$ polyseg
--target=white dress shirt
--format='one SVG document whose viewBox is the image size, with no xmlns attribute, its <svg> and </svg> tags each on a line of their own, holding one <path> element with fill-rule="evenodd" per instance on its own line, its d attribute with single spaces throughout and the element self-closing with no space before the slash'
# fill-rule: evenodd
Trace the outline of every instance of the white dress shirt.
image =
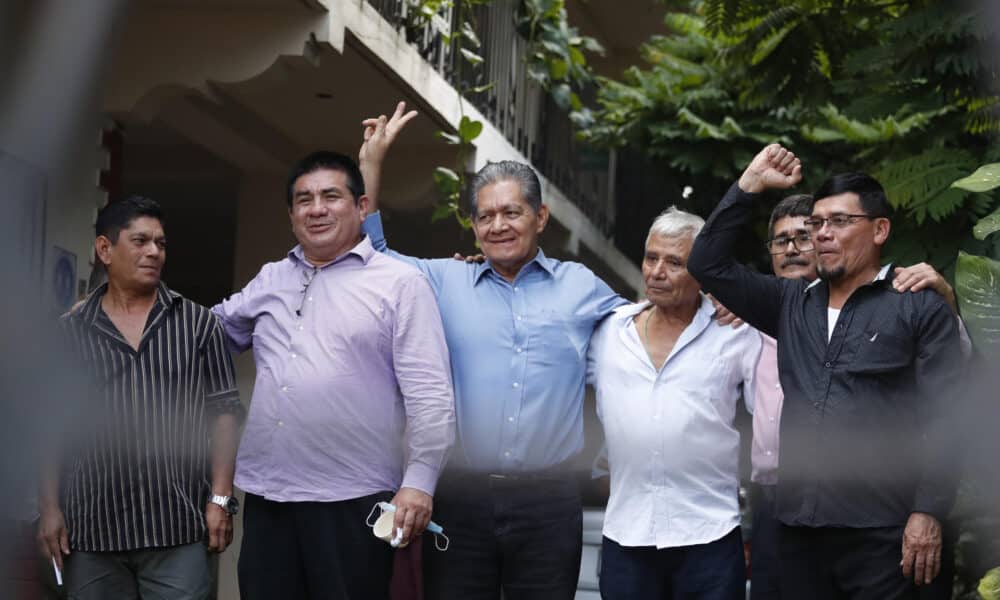
<svg viewBox="0 0 1000 600">
<path fill-rule="evenodd" d="M 745 325 L 737 329 L 717 326 L 713 318 L 714 306 L 702 295 L 699 309 L 676 343 L 661 370 L 654 367 L 637 332 L 634 317 L 650 305 L 646 302 L 620 307 L 597 329 L 588 354 L 588 379 L 597 393 L 597 410 L 604 429 L 609 457 L 610 495 L 602 534 L 623 546 L 676 547 L 707 543 L 719 539 L 739 525 L 738 490 L 739 433 L 733 425 L 737 401 L 743 392 L 748 410 L 752 410 L 754 377 L 761 345 L 759 333 Z"/>
</svg>

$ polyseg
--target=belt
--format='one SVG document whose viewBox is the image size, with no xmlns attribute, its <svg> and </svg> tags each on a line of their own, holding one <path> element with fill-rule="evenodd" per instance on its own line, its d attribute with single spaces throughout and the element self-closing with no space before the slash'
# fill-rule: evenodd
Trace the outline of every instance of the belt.
<svg viewBox="0 0 1000 600">
<path fill-rule="evenodd" d="M 455 470 L 446 472 L 444 478 L 453 481 L 461 481 L 466 482 L 473 481 L 484 482 L 494 486 L 499 486 L 520 483 L 533 483 L 549 481 L 566 481 L 575 480 L 576 474 L 567 462 L 553 467 L 539 470 L 501 473 L 496 473 L 466 470 Z"/>
</svg>

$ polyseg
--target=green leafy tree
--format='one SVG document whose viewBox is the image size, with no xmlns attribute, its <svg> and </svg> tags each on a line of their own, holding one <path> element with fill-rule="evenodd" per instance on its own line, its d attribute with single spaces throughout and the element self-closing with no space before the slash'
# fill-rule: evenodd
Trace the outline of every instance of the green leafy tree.
<svg viewBox="0 0 1000 600">
<path fill-rule="evenodd" d="M 996 199 L 981 192 L 952 187 L 950 183 L 980 164 L 1000 159 L 995 141 L 1000 129 L 1000 101 L 997 63 L 981 50 L 994 29 L 972 4 L 924 0 L 776 0 L 766 3 L 741 0 L 669 2 L 674 10 L 665 17 L 670 34 L 651 38 L 643 47 L 644 66 L 629 69 L 621 81 L 604 80 L 595 106 L 574 114 L 582 139 L 604 146 L 636 146 L 689 179 L 695 188 L 715 189 L 734 178 L 762 144 L 779 140 L 803 158 L 807 187 L 813 187 L 829 173 L 862 169 L 881 179 L 897 211 L 889 257 L 906 262 L 928 261 L 940 268 L 951 268 L 960 247 L 979 253 L 996 253 L 996 248 L 968 236 L 969 225 L 996 207 Z M 703 213 L 717 199 L 703 197 Z"/>
</svg>

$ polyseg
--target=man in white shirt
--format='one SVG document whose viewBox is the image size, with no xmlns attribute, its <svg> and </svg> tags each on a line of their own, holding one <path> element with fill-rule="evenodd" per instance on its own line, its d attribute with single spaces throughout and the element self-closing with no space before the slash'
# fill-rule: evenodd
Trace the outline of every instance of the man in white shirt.
<svg viewBox="0 0 1000 600">
<path fill-rule="evenodd" d="M 737 329 L 713 326 L 714 306 L 685 268 L 693 241 L 704 222 L 698 216 L 670 208 L 655 220 L 648 236 L 642 268 L 648 301 L 619 308 L 596 331 L 588 356 L 588 377 L 597 392 L 597 409 L 604 428 L 609 458 L 611 485 L 605 521 L 600 587 L 605 600 L 685 597 L 705 600 L 742 598 L 745 587 L 745 574 L 738 508 L 738 467 L 739 433 L 733 424 L 737 403 L 742 392 L 748 408 L 752 408 L 753 381 L 761 344 L 758 333 L 746 326 Z"/>
</svg>

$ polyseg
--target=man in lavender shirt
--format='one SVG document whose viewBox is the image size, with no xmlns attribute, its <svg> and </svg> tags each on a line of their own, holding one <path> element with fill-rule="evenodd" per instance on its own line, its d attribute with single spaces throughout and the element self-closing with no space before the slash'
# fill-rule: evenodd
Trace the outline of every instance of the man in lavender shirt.
<svg viewBox="0 0 1000 600">
<path fill-rule="evenodd" d="M 298 598 L 387 599 L 392 560 L 391 547 L 373 536 L 364 521 L 376 502 L 391 499 L 404 544 L 424 530 L 430 518 L 435 484 L 454 437 L 454 401 L 446 344 L 434 294 L 419 270 L 375 251 L 360 229 L 368 206 L 359 169 L 351 158 L 331 152 L 317 152 L 296 163 L 288 180 L 287 199 L 292 229 L 299 243 L 282 261 L 266 264 L 245 288 L 212 309 L 220 317 L 234 351 L 253 349 L 257 374 L 248 418 L 238 455 L 235 482 L 246 494 L 243 538 L 238 571 L 242 599 Z"/>
<path fill-rule="evenodd" d="M 779 524 L 774 515 L 775 488 L 778 478 L 779 426 L 783 400 L 783 395 L 778 376 L 776 340 L 761 333 L 763 345 L 756 370 L 751 455 L 752 472 L 751 503 L 753 510 L 751 577 L 751 596 L 753 600 L 775 600 L 780 598 L 777 556 Z M 776 205 L 770 216 L 767 245 L 775 275 L 782 278 L 815 280 L 816 276 L 816 257 L 810 231 L 803 222 L 812 215 L 813 196 L 798 194 L 786 197 Z M 899 291 L 917 291 L 926 287 L 937 290 L 956 311 L 954 291 L 944 278 L 927 264 L 921 263 L 907 268 L 898 268 L 893 283 Z M 729 312 L 717 305 L 717 309 L 725 315 L 720 318 L 720 325 L 733 322 Z"/>
</svg>

